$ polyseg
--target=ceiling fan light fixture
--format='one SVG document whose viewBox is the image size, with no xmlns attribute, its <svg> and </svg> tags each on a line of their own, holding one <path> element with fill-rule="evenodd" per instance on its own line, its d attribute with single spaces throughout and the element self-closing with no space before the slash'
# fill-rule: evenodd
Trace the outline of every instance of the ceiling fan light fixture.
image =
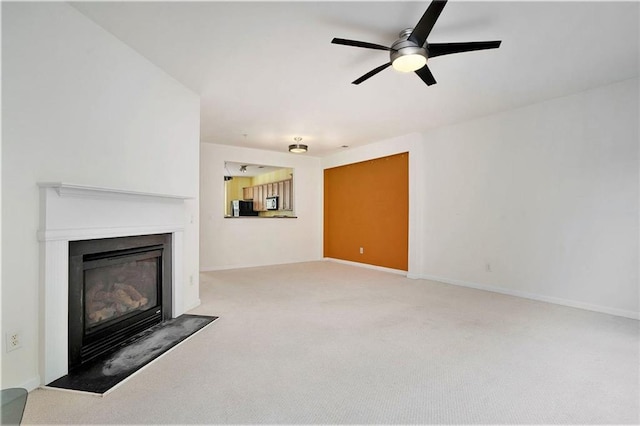
<svg viewBox="0 0 640 426">
<path fill-rule="evenodd" d="M 307 152 L 308 148 L 308 146 L 304 144 L 301 144 L 302 138 L 300 137 L 295 137 L 294 140 L 297 143 L 289 145 L 288 150 L 292 153 L 302 153 Z"/>
<path fill-rule="evenodd" d="M 412 31 L 411 29 L 404 29 L 399 35 L 401 38 L 394 43 L 390 52 L 390 60 L 394 69 L 400 72 L 405 72 L 405 73 L 417 71 L 426 65 L 427 61 L 427 52 L 425 48 L 408 39 L 408 38 Z"/>
<path fill-rule="evenodd" d="M 427 43 L 431 31 L 448 1 L 446 0 L 432 0 L 424 13 L 414 28 L 406 28 L 399 33 L 399 38 L 389 47 L 378 44 L 339 38 L 334 38 L 330 43 L 379 50 L 385 50 L 390 52 L 390 61 L 372 70 L 353 81 L 352 84 L 358 85 L 391 66 L 398 71 L 407 73 L 414 72 L 423 82 L 429 86 L 437 83 L 427 64 L 428 58 L 439 56 L 472 51 L 498 48 L 502 44 L 499 40 L 491 41 L 453 43 Z"/>
<path fill-rule="evenodd" d="M 403 55 L 398 57 L 393 60 L 392 65 L 395 70 L 402 72 L 413 72 L 418 70 L 425 66 L 427 61 L 426 57 L 418 53 L 413 53 L 411 54 Z"/>
</svg>

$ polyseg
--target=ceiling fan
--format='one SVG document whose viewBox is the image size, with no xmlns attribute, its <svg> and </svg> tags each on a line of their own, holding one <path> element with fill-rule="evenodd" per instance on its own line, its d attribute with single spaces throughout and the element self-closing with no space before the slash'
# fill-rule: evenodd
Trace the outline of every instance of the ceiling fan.
<svg viewBox="0 0 640 426">
<path fill-rule="evenodd" d="M 373 76 L 390 66 L 401 72 L 415 72 L 428 86 L 436 84 L 436 80 L 427 66 L 427 59 L 439 56 L 470 51 L 498 48 L 502 41 L 492 41 L 449 43 L 428 43 L 427 38 L 448 0 L 433 0 L 415 27 L 406 29 L 400 32 L 399 37 L 390 47 L 372 43 L 338 38 L 333 38 L 332 43 L 350 46 L 390 51 L 390 61 L 370 71 L 352 82 L 352 84 L 358 85 Z"/>
</svg>

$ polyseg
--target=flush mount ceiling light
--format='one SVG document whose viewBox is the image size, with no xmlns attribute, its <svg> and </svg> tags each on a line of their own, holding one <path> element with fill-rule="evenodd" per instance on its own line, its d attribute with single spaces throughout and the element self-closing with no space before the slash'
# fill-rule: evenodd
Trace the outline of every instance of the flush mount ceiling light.
<svg viewBox="0 0 640 426">
<path fill-rule="evenodd" d="M 289 145 L 289 152 L 296 153 L 302 153 L 307 152 L 308 148 L 308 146 L 300 143 L 302 139 L 301 137 L 295 137 L 294 140 L 297 143 Z"/>
</svg>

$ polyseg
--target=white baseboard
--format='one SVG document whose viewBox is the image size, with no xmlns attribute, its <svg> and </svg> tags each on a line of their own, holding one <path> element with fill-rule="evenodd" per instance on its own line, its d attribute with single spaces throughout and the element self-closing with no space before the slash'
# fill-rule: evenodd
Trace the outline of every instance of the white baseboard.
<svg viewBox="0 0 640 426">
<path fill-rule="evenodd" d="M 519 291 L 461 280 L 425 274 L 419 274 L 409 273 L 406 271 L 338 259 L 325 257 L 321 260 L 345 264 L 375 270 L 396 274 L 403 275 L 410 279 L 422 279 L 471 288 L 503 294 L 570 307 L 592 311 L 631 319 L 640 320 L 640 312 L 637 312 L 597 305 L 566 299 Z M 261 264 L 259 265 L 250 265 L 219 267 L 201 267 L 200 272 L 257 267 L 272 266 L 276 264 Z M 305 260 L 307 261 L 279 263 L 280 264 L 287 264 L 309 262 L 317 260 Z"/>
<path fill-rule="evenodd" d="M 400 275 L 407 276 L 407 271 L 390 268 L 374 265 L 356 262 L 326 257 L 322 260 L 329 261 L 354 266 L 386 272 Z"/>
<path fill-rule="evenodd" d="M 320 261 L 320 259 L 307 259 L 309 260 L 304 260 L 284 262 L 275 263 L 255 264 L 234 265 L 224 266 L 208 266 L 200 267 L 199 272 L 209 272 L 226 270 L 239 269 L 262 267 L 282 265 L 311 262 Z"/>
<path fill-rule="evenodd" d="M 560 298 L 542 295 L 497 287 L 460 280 L 437 276 L 429 275 L 422 275 L 410 278 L 415 278 L 428 280 L 487 291 L 539 301 L 602 313 L 638 320 L 640 320 L 640 312 L 625 310 L 592 304 Z"/>
<path fill-rule="evenodd" d="M 33 391 L 41 386 L 41 380 L 40 376 L 35 376 L 18 386 L 25 389 L 29 392 Z"/>
<path fill-rule="evenodd" d="M 201 300 L 198 298 L 194 303 L 187 307 L 184 311 L 184 313 L 188 313 L 191 310 L 201 305 Z"/>
</svg>

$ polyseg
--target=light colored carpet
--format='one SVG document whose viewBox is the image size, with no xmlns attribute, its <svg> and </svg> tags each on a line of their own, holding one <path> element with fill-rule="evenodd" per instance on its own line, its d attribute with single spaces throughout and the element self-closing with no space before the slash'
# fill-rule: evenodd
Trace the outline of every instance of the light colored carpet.
<svg viewBox="0 0 640 426">
<path fill-rule="evenodd" d="M 104 398 L 41 389 L 30 393 L 23 423 L 211 424 L 232 423 L 318 424 L 479 423 L 491 424 L 574 423 L 639 424 L 640 392 L 639 321 L 422 280 L 411 280 L 398 275 L 331 262 L 306 263 L 205 273 L 201 275 L 201 306 L 190 313 L 220 316 L 220 320 L 160 359 Z"/>
</svg>

